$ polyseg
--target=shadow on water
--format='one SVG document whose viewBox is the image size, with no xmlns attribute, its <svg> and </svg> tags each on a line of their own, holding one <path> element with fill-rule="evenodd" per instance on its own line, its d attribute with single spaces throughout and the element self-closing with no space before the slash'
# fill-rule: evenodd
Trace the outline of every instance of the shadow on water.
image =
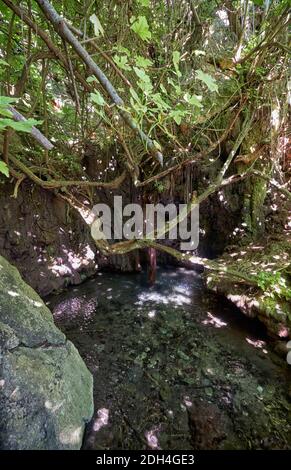
<svg viewBox="0 0 291 470">
<path fill-rule="evenodd" d="M 100 273 L 93 279 L 62 294 L 48 299 L 56 322 L 76 346 L 94 377 L 95 414 L 88 426 L 84 442 L 84 449 L 206 449 L 289 448 L 291 442 L 290 419 L 290 375 L 287 364 L 272 354 L 265 332 L 261 324 L 244 316 L 224 299 L 205 290 L 201 280 L 195 272 L 181 268 L 175 270 L 159 269 L 157 284 L 148 288 L 145 273 L 124 275 Z"/>
</svg>

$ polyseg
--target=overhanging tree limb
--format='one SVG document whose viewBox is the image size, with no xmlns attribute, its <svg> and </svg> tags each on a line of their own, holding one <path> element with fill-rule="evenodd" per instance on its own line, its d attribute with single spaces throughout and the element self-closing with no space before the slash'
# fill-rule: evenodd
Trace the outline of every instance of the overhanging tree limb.
<svg viewBox="0 0 291 470">
<path fill-rule="evenodd" d="M 33 137 L 43 148 L 47 150 L 51 150 L 54 146 L 53 145 L 37 128 L 33 126 L 30 132 Z M 13 115 L 13 119 L 18 122 L 25 122 L 26 118 L 13 107 L 9 105 L 8 109 L 12 114 Z"/>
<path fill-rule="evenodd" d="M 86 50 L 76 38 L 64 20 L 47 0 L 36 0 L 36 1 L 45 15 L 47 19 L 53 26 L 55 30 L 63 39 L 69 43 L 78 55 L 89 68 L 97 79 L 104 90 L 109 96 L 118 109 L 119 113 L 126 123 L 142 141 L 148 150 L 158 161 L 162 166 L 163 162 L 163 156 L 155 144 L 140 128 L 133 118 L 124 108 L 124 102 L 106 76 L 93 60 Z"/>
<path fill-rule="evenodd" d="M 50 189 L 65 188 L 73 186 L 86 187 L 91 187 L 109 189 L 117 189 L 126 178 L 126 173 L 125 171 L 119 176 L 112 181 L 109 182 L 91 181 L 84 180 L 78 181 L 65 180 L 61 181 L 52 179 L 50 180 L 43 180 L 37 176 L 34 172 L 18 159 L 10 155 L 10 160 L 16 168 L 20 170 L 34 182 L 40 186 L 45 189 Z"/>
<path fill-rule="evenodd" d="M 231 121 L 230 125 L 225 129 L 220 138 L 204 151 L 201 152 L 190 158 L 185 160 L 180 163 L 165 170 L 160 173 L 149 178 L 144 181 L 137 184 L 137 187 L 142 187 L 147 185 L 176 171 L 178 171 L 187 166 L 200 160 L 208 155 L 216 149 L 226 138 L 234 127 L 245 105 L 246 99 L 244 99 L 240 105 L 239 109 L 234 117 Z"/>
<path fill-rule="evenodd" d="M 10 0 L 1 0 L 23 21 L 44 41 L 48 48 L 65 68 L 67 70 L 69 69 L 69 65 L 67 61 L 66 57 L 58 47 L 54 44 L 49 35 L 34 22 L 28 15 L 25 10 L 21 8 Z M 92 90 L 92 88 L 81 75 L 77 70 L 74 70 L 75 76 L 82 85 L 85 90 L 90 91 Z"/>
</svg>

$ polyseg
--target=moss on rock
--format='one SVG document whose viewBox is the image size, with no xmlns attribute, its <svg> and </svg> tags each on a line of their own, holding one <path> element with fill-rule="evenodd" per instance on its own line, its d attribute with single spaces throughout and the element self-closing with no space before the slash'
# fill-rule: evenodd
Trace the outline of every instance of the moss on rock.
<svg viewBox="0 0 291 470">
<path fill-rule="evenodd" d="M 287 337 L 291 336 L 291 284 L 290 279 L 291 245 L 290 235 L 284 234 L 285 239 L 266 239 L 258 243 L 251 243 L 246 246 L 237 247 L 237 251 L 231 254 L 225 253 L 218 261 L 221 265 L 221 273 L 206 274 L 206 281 L 208 288 L 224 295 L 241 309 L 243 313 L 251 317 L 257 317 L 264 323 L 271 334 L 276 336 Z M 255 281 L 250 285 L 242 279 L 231 276 L 230 271 L 235 271 Z"/>
<path fill-rule="evenodd" d="M 85 425 L 93 413 L 93 381 L 91 375 L 73 344 L 66 340 L 65 336 L 54 324 L 52 315 L 41 299 L 22 279 L 17 269 L 11 266 L 4 258 L 0 257 L 0 449 L 80 449 Z"/>
</svg>

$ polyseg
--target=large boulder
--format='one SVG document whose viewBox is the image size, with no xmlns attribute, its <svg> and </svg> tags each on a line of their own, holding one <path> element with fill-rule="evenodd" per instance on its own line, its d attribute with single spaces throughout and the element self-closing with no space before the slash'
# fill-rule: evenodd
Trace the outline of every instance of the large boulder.
<svg viewBox="0 0 291 470">
<path fill-rule="evenodd" d="M 75 347 L 54 324 L 52 314 L 35 291 L 24 282 L 16 268 L 12 267 L 4 258 L 0 256 L 0 449 L 80 449 L 85 425 L 93 413 L 93 382 L 92 377 Z"/>
</svg>

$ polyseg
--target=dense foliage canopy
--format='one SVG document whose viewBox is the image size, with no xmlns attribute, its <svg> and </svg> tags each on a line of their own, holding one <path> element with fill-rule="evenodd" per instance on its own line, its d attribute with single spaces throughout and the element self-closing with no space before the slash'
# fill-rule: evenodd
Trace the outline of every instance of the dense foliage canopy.
<svg viewBox="0 0 291 470">
<path fill-rule="evenodd" d="M 58 193 L 76 207 L 93 202 L 93 188 L 117 189 L 128 176 L 140 194 L 158 195 L 175 185 L 175 175 L 196 165 L 202 168 L 213 166 L 213 179 L 204 180 L 193 194 L 193 188 L 186 188 L 185 199 L 191 205 L 201 202 L 221 187 L 248 178 L 269 182 L 276 187 L 286 200 L 291 198 L 285 184 L 287 166 L 286 146 L 288 141 L 287 117 L 288 67 L 289 42 L 287 30 L 289 18 L 288 1 L 250 0 L 199 1 L 193 0 L 85 0 L 81 1 L 57 0 L 16 1 L 2 0 L 0 4 L 1 26 L 0 30 L 1 90 L 0 104 L 3 158 L 0 162 L 0 171 L 6 178 L 9 174 L 16 179 L 15 195 L 24 178 L 29 178 L 36 184 Z M 93 154 L 97 164 L 94 179 L 86 170 L 86 157 Z M 122 253 L 143 244 L 134 241 L 112 248 Z M 112 249 L 108 246 L 100 246 L 107 251 Z"/>
</svg>

